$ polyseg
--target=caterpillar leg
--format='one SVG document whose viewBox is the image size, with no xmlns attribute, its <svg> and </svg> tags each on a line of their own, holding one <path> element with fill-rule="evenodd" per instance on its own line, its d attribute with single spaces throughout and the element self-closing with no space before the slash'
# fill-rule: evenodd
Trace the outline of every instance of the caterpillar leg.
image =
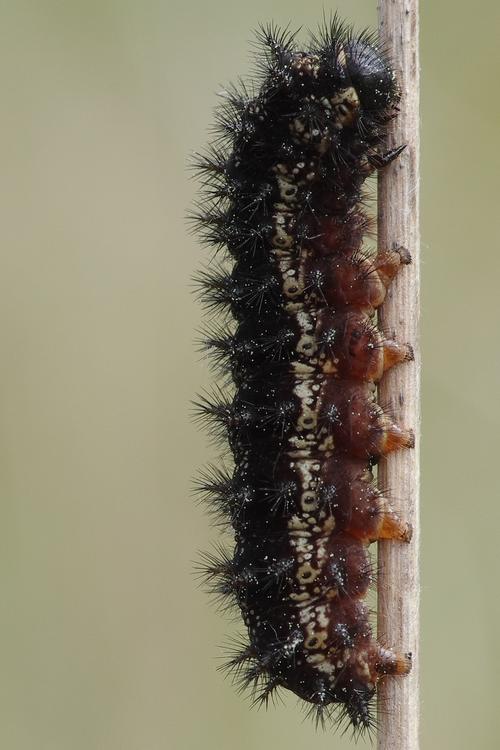
<svg viewBox="0 0 500 750">
<path fill-rule="evenodd" d="M 383 345 L 383 370 L 384 372 L 399 363 L 413 361 L 414 357 L 414 354 L 412 346 L 406 343 L 400 343 L 391 339 L 385 339 Z"/>
<path fill-rule="evenodd" d="M 415 439 L 413 430 L 404 428 L 391 421 L 388 416 L 384 414 L 381 420 L 381 428 L 374 443 L 374 453 L 379 456 L 386 455 L 390 452 L 404 448 L 413 448 L 415 445 Z"/>
<path fill-rule="evenodd" d="M 394 161 L 406 148 L 406 144 L 389 150 L 384 153 L 374 152 L 367 157 L 368 162 L 373 171 L 382 169 Z"/>
<path fill-rule="evenodd" d="M 342 291 L 345 299 L 349 304 L 357 305 L 362 309 L 370 314 L 384 302 L 388 288 L 402 266 L 411 263 L 411 256 L 407 249 L 399 245 L 390 250 L 381 249 L 373 256 L 367 258 L 347 269 L 338 269 L 341 279 L 344 283 Z M 352 275 L 352 279 L 349 279 L 349 271 Z M 345 282 L 350 282 L 350 288 Z"/>
<path fill-rule="evenodd" d="M 412 525 L 403 521 L 392 509 L 386 500 L 377 496 L 377 500 L 365 510 L 360 510 L 357 505 L 353 510 L 350 520 L 345 530 L 354 537 L 367 544 L 384 539 L 410 543 L 412 535 Z M 365 496 L 370 492 L 365 490 Z M 373 489 L 374 495 L 377 490 Z"/>
<path fill-rule="evenodd" d="M 410 542 L 413 530 L 411 524 L 402 521 L 402 520 L 387 504 L 381 518 L 381 522 L 377 532 L 377 540 L 385 539 L 388 540 L 396 540 L 406 542 Z"/>
<path fill-rule="evenodd" d="M 402 246 L 398 246 L 390 250 L 379 250 L 375 256 L 371 261 L 372 268 L 387 291 L 391 282 L 398 272 L 402 265 L 407 265 L 411 263 L 411 257 L 409 251 Z"/>
<path fill-rule="evenodd" d="M 396 653 L 389 649 L 379 646 L 379 652 L 376 666 L 376 670 L 380 676 L 385 675 L 406 675 L 411 671 L 412 663 L 412 653 Z"/>
</svg>

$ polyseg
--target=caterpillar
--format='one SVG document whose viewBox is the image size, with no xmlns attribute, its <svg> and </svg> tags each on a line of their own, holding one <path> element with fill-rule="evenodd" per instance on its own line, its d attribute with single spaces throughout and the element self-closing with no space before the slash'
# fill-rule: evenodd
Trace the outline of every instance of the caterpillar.
<svg viewBox="0 0 500 750">
<path fill-rule="evenodd" d="M 375 727 L 374 700 L 379 679 L 410 672 L 412 656 L 379 644 L 373 634 L 365 598 L 376 574 L 367 545 L 382 538 L 410 542 L 412 528 L 397 515 L 386 494 L 375 485 L 373 470 L 379 458 L 395 450 L 414 447 L 413 431 L 396 424 L 377 401 L 377 384 L 386 369 L 412 360 L 412 346 L 387 338 L 377 324 L 376 313 L 394 276 L 412 259 L 403 247 L 381 248 L 371 254 L 363 245 L 373 223 L 366 209 L 365 179 L 395 161 L 405 146 L 385 151 L 382 145 L 389 120 L 397 115 L 400 92 L 387 56 L 370 32 L 358 34 L 335 17 L 311 34 L 307 51 L 297 46 L 296 33 L 268 24 L 257 31 L 259 82 L 254 91 L 243 84 L 226 89 L 217 117 L 217 139 L 195 162 L 202 181 L 201 199 L 192 217 L 197 237 L 223 255 L 197 277 L 199 294 L 209 313 L 224 312 L 221 322 L 207 326 L 202 344 L 219 370 L 232 381 L 230 397 L 222 386 L 196 403 L 197 416 L 210 423 L 216 437 L 227 438 L 234 463 L 233 471 L 211 466 L 198 478 L 196 488 L 218 519 L 225 519 L 234 531 L 234 551 L 206 554 L 202 564 L 204 577 L 212 594 L 239 607 L 249 637 L 230 653 L 226 666 L 242 688 L 250 688 L 255 702 L 267 704 L 279 688 L 286 688 L 301 698 L 318 724 L 330 718 L 360 731 Z"/>
</svg>

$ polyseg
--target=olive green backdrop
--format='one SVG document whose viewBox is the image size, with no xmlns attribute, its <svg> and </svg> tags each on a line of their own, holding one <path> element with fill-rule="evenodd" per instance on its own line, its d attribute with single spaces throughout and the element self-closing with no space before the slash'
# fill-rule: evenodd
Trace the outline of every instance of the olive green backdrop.
<svg viewBox="0 0 500 750">
<path fill-rule="evenodd" d="M 235 628 L 210 607 L 192 578 L 191 562 L 216 534 L 189 496 L 190 475 L 212 455 L 204 435 L 188 420 L 189 400 L 209 379 L 206 362 L 200 362 L 192 344 L 202 314 L 189 292 L 190 278 L 207 255 L 186 232 L 184 216 L 196 189 L 186 170 L 187 156 L 205 144 L 219 85 L 248 70 L 248 40 L 259 19 L 315 26 L 323 1 L 273 0 L 194 2 L 142 0 L 11 1 L 1 3 L 0 30 L 1 185 L 0 392 L 1 557 L 0 566 L 0 747 L 9 750 L 242 750 L 348 748 L 348 741 L 305 724 L 292 699 L 270 712 L 252 710 L 217 671 L 217 645 Z M 499 600 L 499 322 L 499 6 L 492 0 L 474 4 L 448 1 L 422 3 L 423 408 L 422 749 L 487 750 L 498 747 Z M 359 26 L 375 23 L 375 3 L 342 1 L 337 9 Z"/>
</svg>

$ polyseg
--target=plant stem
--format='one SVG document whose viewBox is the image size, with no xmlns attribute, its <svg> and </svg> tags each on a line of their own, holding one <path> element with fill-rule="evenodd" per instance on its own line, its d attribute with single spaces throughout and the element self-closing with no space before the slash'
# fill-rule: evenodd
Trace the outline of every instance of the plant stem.
<svg viewBox="0 0 500 750">
<path fill-rule="evenodd" d="M 380 571 L 378 590 L 378 637 L 381 642 L 394 650 L 412 653 L 413 666 L 409 676 L 382 679 L 379 689 L 379 717 L 378 750 L 418 750 L 419 698 L 419 477 L 420 361 L 418 345 L 419 299 L 419 105 L 418 0 L 380 0 L 378 7 L 380 36 L 389 51 L 402 91 L 400 113 L 391 123 L 388 148 L 407 143 L 407 148 L 391 166 L 380 172 L 378 188 L 378 243 L 380 248 L 402 245 L 410 251 L 412 264 L 403 268 L 390 288 L 385 302 L 380 311 L 380 325 L 389 336 L 412 344 L 416 361 L 392 368 L 380 383 L 379 398 L 397 418 L 398 423 L 415 430 L 415 450 L 397 451 L 379 463 L 379 484 L 388 489 L 399 506 L 402 516 L 413 525 L 413 538 L 409 544 L 386 541 L 379 542 L 378 555 Z"/>
</svg>

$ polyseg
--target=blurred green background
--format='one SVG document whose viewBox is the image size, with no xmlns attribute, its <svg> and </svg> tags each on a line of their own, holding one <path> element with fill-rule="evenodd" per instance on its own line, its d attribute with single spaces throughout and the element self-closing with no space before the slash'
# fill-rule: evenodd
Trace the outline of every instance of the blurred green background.
<svg viewBox="0 0 500 750">
<path fill-rule="evenodd" d="M 208 255 L 186 232 L 184 216 L 196 190 L 185 166 L 190 152 L 204 147 L 219 85 L 249 70 L 250 31 L 263 19 L 314 27 L 323 12 L 323 0 L 189 3 L 178 0 L 70 0 L 2 2 L 0 38 L 1 118 L 0 160 L 2 261 L 0 300 L 1 355 L 0 454 L 1 495 L 0 628 L 0 747 L 10 750 L 255 750 L 351 747 L 347 739 L 317 732 L 300 714 L 293 699 L 269 712 L 251 710 L 217 671 L 217 647 L 235 627 L 212 609 L 191 576 L 192 559 L 217 536 L 189 496 L 190 476 L 212 455 L 205 436 L 188 420 L 189 400 L 211 377 L 192 345 L 202 312 L 189 293 L 190 277 Z M 422 469 L 423 573 L 422 608 L 422 749 L 498 748 L 499 600 L 498 530 L 499 338 L 499 47 L 500 6 L 491 0 L 476 4 L 447 1 L 422 4 L 423 417 Z M 339 12 L 360 27 L 375 23 L 375 2 L 337 2 Z"/>
</svg>

